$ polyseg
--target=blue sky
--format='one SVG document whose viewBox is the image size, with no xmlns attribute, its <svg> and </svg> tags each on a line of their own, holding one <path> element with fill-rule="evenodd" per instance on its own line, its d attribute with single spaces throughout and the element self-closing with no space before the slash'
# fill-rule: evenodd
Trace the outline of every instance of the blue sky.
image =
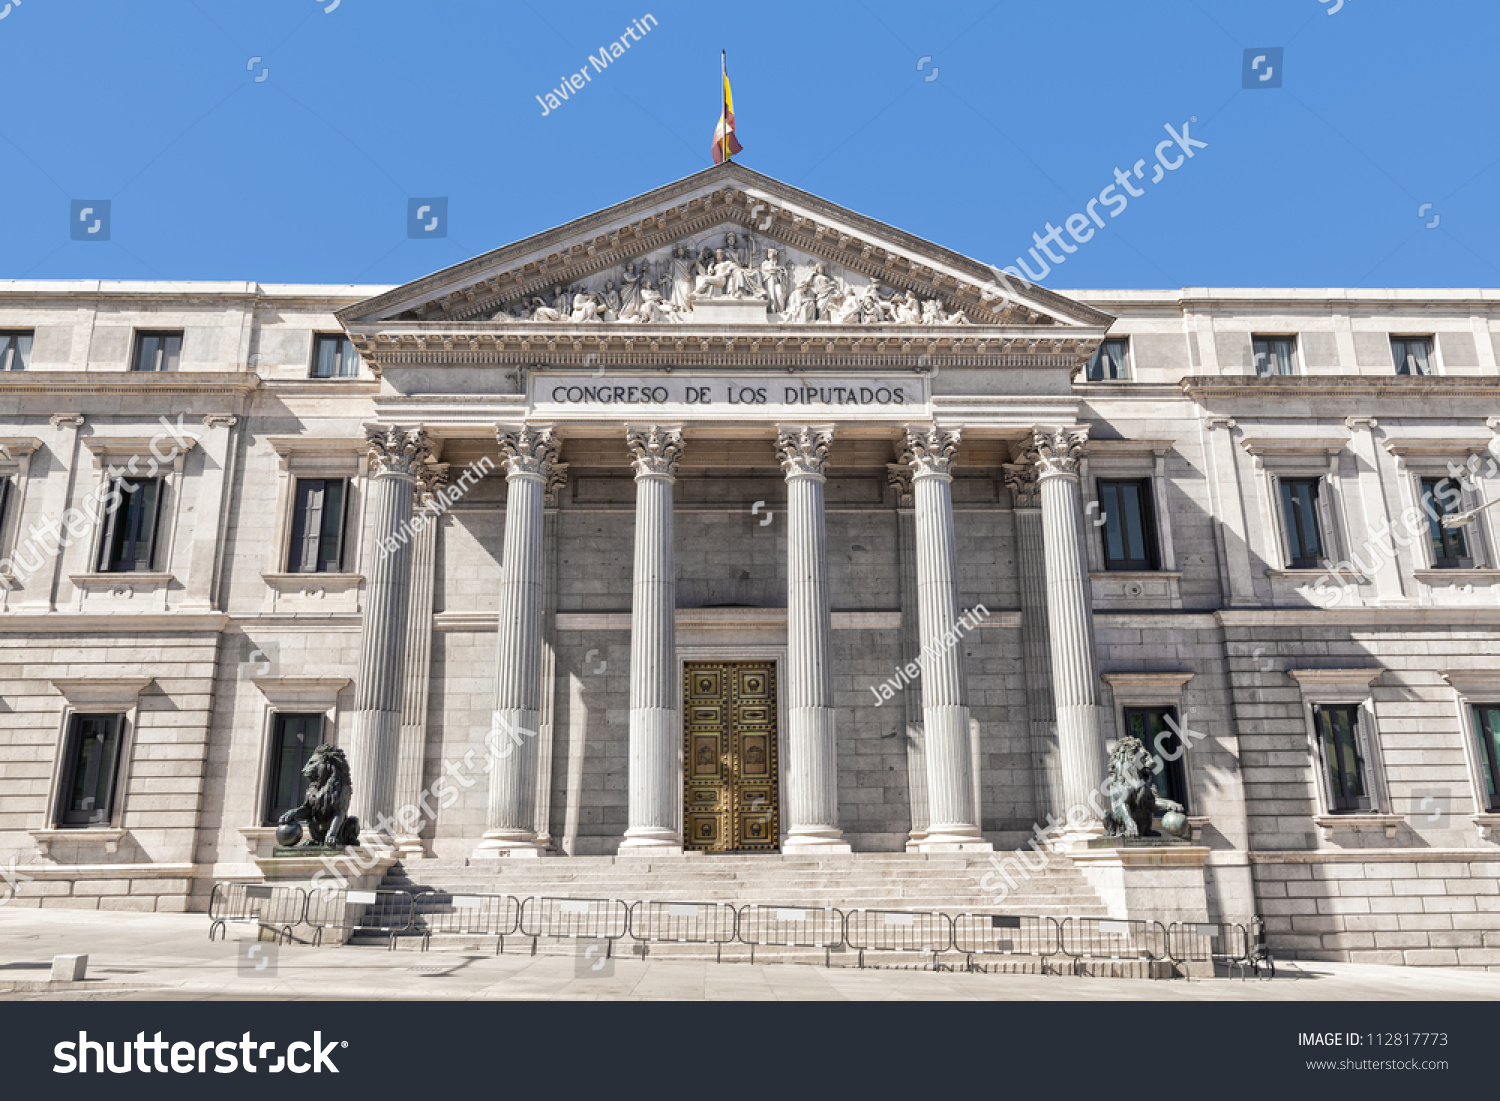
<svg viewBox="0 0 1500 1101">
<path fill-rule="evenodd" d="M 745 165 L 966 254 L 1003 267 L 1143 158 L 1146 172 L 1127 208 L 1095 206 L 1105 223 L 1041 281 L 1054 288 L 1245 286 L 1471 287 L 1500 285 L 1499 5 L 1489 0 L 1178 0 L 910 4 L 888 0 L 724 4 L 601 0 L 439 0 L 0 0 L 0 200 L 0 278 L 225 279 L 267 282 L 400 283 L 706 168 L 718 104 L 719 49 L 727 49 Z M 649 12 L 657 25 L 548 116 L 537 100 Z M 447 237 L 408 239 L 409 199 L 447 198 Z M 1186 122 L 1203 148 L 1152 185 L 1157 145 Z M 109 200 L 108 240 L 70 238 L 78 205 Z M 1266 58 L 1245 88 L 1246 49 Z"/>
</svg>

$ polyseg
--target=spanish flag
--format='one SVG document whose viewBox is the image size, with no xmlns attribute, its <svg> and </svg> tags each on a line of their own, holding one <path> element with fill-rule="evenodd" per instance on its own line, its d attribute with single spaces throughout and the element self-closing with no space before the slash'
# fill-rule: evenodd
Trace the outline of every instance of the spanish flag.
<svg viewBox="0 0 1500 1101">
<path fill-rule="evenodd" d="M 735 126 L 731 88 L 727 76 L 727 60 L 721 50 L 721 63 L 723 67 L 721 116 L 715 133 L 712 151 L 712 159 L 715 164 L 720 164 L 734 155 L 743 151 L 734 134 Z"/>
</svg>

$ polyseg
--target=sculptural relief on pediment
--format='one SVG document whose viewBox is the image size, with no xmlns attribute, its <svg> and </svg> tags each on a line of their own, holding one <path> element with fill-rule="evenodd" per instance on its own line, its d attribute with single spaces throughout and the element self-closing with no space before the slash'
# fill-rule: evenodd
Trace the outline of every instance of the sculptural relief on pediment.
<svg viewBox="0 0 1500 1101">
<path fill-rule="evenodd" d="M 939 298 L 921 298 L 913 289 L 899 290 L 808 253 L 735 228 L 721 228 L 689 241 L 680 241 L 579 280 L 554 285 L 550 291 L 513 299 L 490 317 L 493 321 L 580 323 L 714 323 L 718 303 L 739 302 L 758 318 L 761 305 L 767 322 L 779 324 L 827 324 L 962 325 L 971 323 L 962 309 L 948 310 Z"/>
</svg>

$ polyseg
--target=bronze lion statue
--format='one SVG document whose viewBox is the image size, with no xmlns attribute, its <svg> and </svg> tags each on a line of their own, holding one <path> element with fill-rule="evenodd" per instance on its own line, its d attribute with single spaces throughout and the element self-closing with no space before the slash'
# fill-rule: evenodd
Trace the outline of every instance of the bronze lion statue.
<svg viewBox="0 0 1500 1101">
<path fill-rule="evenodd" d="M 1181 814 L 1185 811 L 1181 804 L 1158 796 L 1154 787 L 1156 761 L 1139 739 L 1130 734 L 1118 740 L 1109 762 L 1110 807 L 1103 820 L 1107 835 L 1129 838 L 1161 836 L 1151 827 L 1155 813 L 1175 810 Z"/>
<path fill-rule="evenodd" d="M 345 754 L 340 748 L 326 743 L 317 746 L 301 772 L 308 783 L 305 800 L 301 805 L 286 812 L 278 821 L 282 824 L 297 822 L 306 824 L 307 836 L 301 845 L 340 848 L 358 844 L 359 820 L 347 814 L 351 798 L 351 773 Z"/>
</svg>

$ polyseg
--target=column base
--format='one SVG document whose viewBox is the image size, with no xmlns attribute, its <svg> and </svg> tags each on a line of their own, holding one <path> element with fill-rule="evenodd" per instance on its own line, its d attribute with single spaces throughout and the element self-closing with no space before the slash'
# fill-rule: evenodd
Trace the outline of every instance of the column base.
<svg viewBox="0 0 1500 1101">
<path fill-rule="evenodd" d="M 974 827 L 964 827 L 948 828 L 938 827 L 930 829 L 922 839 L 916 842 L 916 851 L 923 853 L 968 852 L 993 852 L 994 846 Z"/>
<path fill-rule="evenodd" d="M 684 851 L 681 837 L 671 830 L 651 828 L 634 828 L 627 830 L 616 854 L 621 857 L 654 857 L 683 855 Z"/>
<path fill-rule="evenodd" d="M 781 845 L 781 852 L 786 855 L 801 854 L 843 854 L 852 852 L 851 845 L 843 840 L 841 830 L 832 829 L 789 833 Z"/>
<path fill-rule="evenodd" d="M 471 860 L 486 860 L 504 858 L 535 858 L 543 855 L 544 847 L 537 842 L 533 835 L 519 831 L 487 831 L 483 836 L 480 843 L 471 855 Z"/>
<path fill-rule="evenodd" d="M 1087 850 L 1089 841 L 1105 836 L 1104 826 L 1096 821 L 1074 824 L 1069 824 L 1049 837 L 1046 846 L 1050 851 L 1064 853 Z"/>
<path fill-rule="evenodd" d="M 427 854 L 424 845 L 419 837 L 411 836 L 401 836 L 393 839 L 398 860 L 404 861 L 425 859 Z"/>
</svg>

